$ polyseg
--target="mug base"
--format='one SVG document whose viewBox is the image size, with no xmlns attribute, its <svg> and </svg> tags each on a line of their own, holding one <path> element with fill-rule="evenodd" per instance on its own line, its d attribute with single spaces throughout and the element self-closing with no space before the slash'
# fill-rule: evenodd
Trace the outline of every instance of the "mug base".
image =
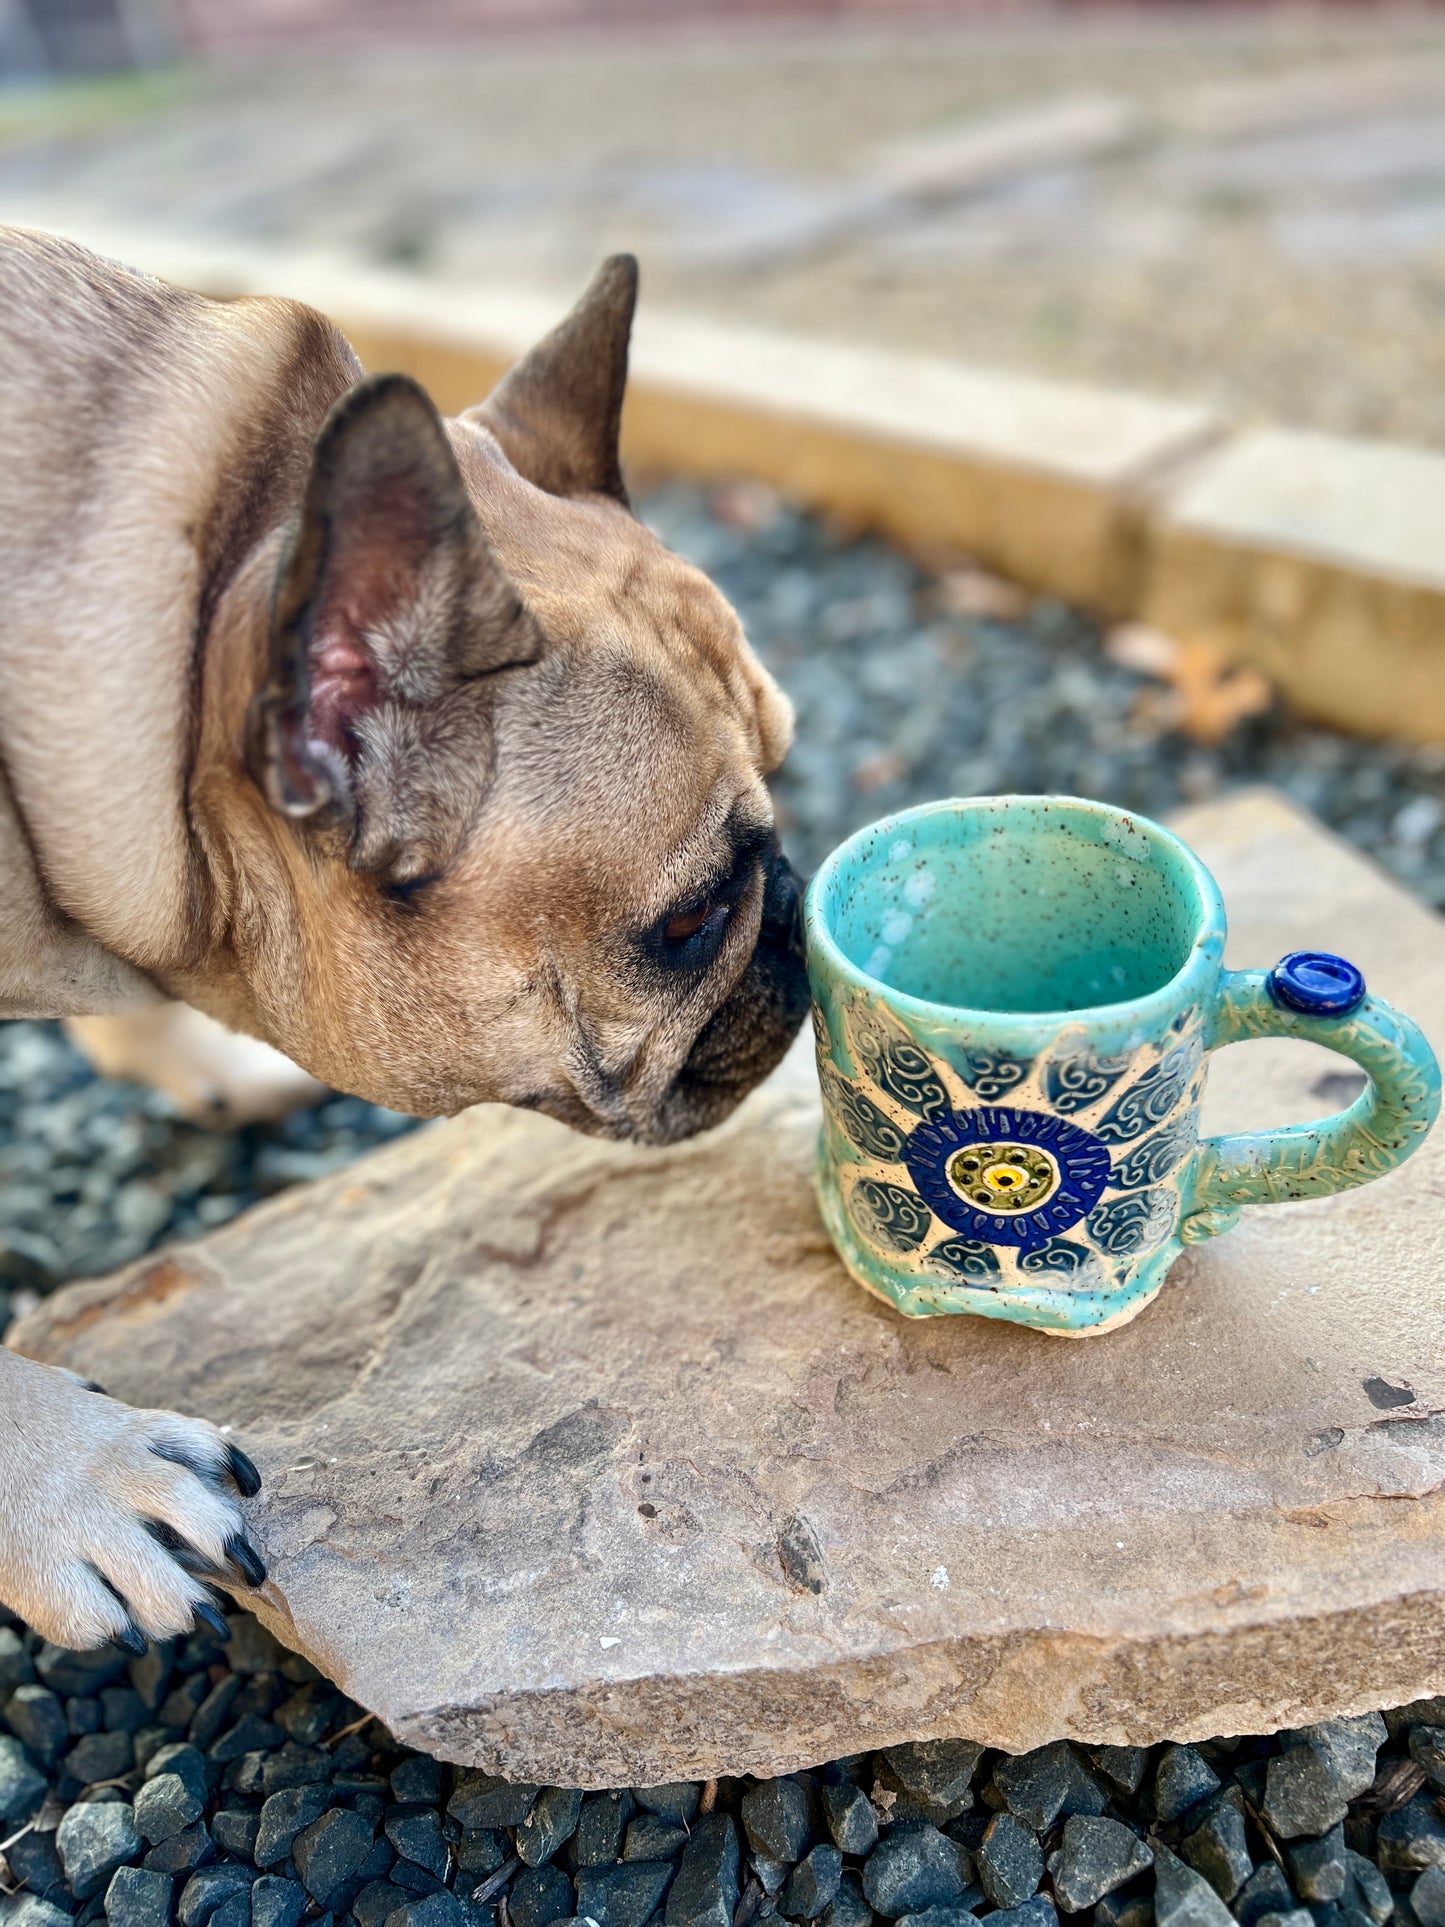
<svg viewBox="0 0 1445 1927">
<path fill-rule="evenodd" d="M 905 1317 L 919 1318 L 943 1315 L 973 1315 L 1021 1325 L 1061 1338 L 1086 1338 L 1117 1330 L 1137 1317 L 1161 1292 L 1168 1270 L 1182 1249 L 1176 1237 L 1142 1261 L 1128 1282 L 1110 1290 L 1068 1289 L 1031 1284 L 977 1285 L 950 1281 L 906 1268 L 908 1259 L 894 1261 L 869 1249 L 858 1237 L 844 1209 L 831 1167 L 824 1156 L 817 1174 L 817 1195 L 824 1224 L 833 1245 L 853 1281 Z"/>
</svg>

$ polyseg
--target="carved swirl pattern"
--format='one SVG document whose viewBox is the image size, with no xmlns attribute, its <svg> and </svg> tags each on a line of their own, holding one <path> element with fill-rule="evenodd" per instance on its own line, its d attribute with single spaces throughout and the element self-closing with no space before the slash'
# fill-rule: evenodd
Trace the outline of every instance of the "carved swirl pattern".
<svg viewBox="0 0 1445 1927">
<path fill-rule="evenodd" d="M 825 1062 L 821 1068 L 821 1078 L 834 1115 L 845 1134 L 858 1150 L 887 1164 L 901 1162 L 907 1133 L 855 1085 L 845 1078 L 830 1064 Z"/>
<path fill-rule="evenodd" d="M 915 1250 L 927 1236 L 932 1222 L 928 1208 L 916 1194 L 901 1186 L 870 1179 L 861 1179 L 854 1185 L 851 1200 L 855 1213 L 864 1220 L 876 1241 L 890 1250 L 905 1253 Z"/>
<path fill-rule="evenodd" d="M 970 1050 L 960 1054 L 954 1063 L 962 1080 L 984 1101 L 993 1102 L 1004 1096 L 1027 1077 L 1032 1067 L 1030 1060 L 1021 1060 L 1004 1053 Z"/>
<path fill-rule="evenodd" d="M 1137 1190 L 1160 1184 L 1187 1155 L 1195 1142 L 1196 1117 L 1192 1111 L 1178 1118 L 1155 1135 L 1138 1144 L 1114 1162 L 1109 1188 L 1116 1190 Z"/>
<path fill-rule="evenodd" d="M 1105 1095 L 1130 1067 L 1134 1059 L 1128 1054 L 1101 1058 L 1087 1052 L 1050 1062 L 1044 1076 L 1049 1103 L 1062 1115 L 1070 1115 L 1089 1106 Z"/>
<path fill-rule="evenodd" d="M 942 1269 L 970 1283 L 996 1288 L 1001 1279 L 1002 1273 L 998 1255 L 992 1246 L 982 1241 L 954 1237 L 945 1240 L 928 1251 L 925 1263 L 931 1269 Z"/>
<path fill-rule="evenodd" d="M 1019 1260 L 1020 1270 L 1031 1275 L 1044 1274 L 1073 1275 L 1087 1265 L 1091 1256 L 1088 1248 L 1062 1237 L 1057 1237 L 1022 1253 Z"/>
<path fill-rule="evenodd" d="M 1118 1098 L 1095 1129 L 1099 1137 L 1110 1144 L 1130 1142 L 1160 1124 L 1175 1106 L 1185 1089 L 1194 1066 L 1195 1053 L 1188 1042 L 1181 1042 L 1170 1049 Z"/>
<path fill-rule="evenodd" d="M 1159 1246 L 1172 1230 L 1177 1210 L 1177 1200 L 1171 1191 L 1136 1192 L 1097 1206 L 1088 1216 L 1086 1225 L 1089 1235 L 1103 1252 L 1113 1257 L 1127 1257 Z"/>
</svg>

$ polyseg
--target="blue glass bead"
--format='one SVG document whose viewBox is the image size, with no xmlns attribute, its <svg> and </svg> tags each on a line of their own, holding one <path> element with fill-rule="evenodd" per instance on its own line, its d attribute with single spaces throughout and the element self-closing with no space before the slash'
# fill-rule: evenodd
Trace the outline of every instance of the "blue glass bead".
<svg viewBox="0 0 1445 1927">
<path fill-rule="evenodd" d="M 1341 957 L 1328 953 L 1301 951 L 1287 954 L 1268 976 L 1267 987 L 1270 995 L 1277 1004 L 1308 1015 L 1345 1015 L 1354 1011 L 1364 1000 L 1366 993 L 1365 979 L 1359 969 Z"/>
</svg>

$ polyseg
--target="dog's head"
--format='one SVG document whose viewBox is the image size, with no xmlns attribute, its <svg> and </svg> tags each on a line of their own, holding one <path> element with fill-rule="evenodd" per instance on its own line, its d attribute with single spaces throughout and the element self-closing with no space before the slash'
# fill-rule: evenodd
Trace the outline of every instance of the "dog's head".
<svg viewBox="0 0 1445 1927">
<path fill-rule="evenodd" d="M 229 944 L 251 1003 L 247 1021 L 321 1078 L 389 1105 L 431 1115 L 490 1098 L 540 1109 L 586 1130 L 663 1142 L 714 1123 L 778 1060 L 806 1010 L 795 877 L 778 849 L 766 779 L 788 748 L 792 711 L 750 651 L 734 611 L 701 573 L 665 549 L 631 514 L 618 465 L 618 432 L 637 273 L 628 257 L 607 262 L 575 311 L 473 411 L 446 422 L 416 384 L 395 375 L 361 382 L 336 405 L 318 436 L 302 507 L 275 570 L 266 677 L 247 702 L 246 740 L 227 814 Z"/>
</svg>

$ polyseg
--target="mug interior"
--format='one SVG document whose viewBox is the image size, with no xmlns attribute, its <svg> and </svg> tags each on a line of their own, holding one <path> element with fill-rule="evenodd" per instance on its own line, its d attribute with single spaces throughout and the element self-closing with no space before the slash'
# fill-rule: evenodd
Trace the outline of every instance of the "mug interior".
<svg viewBox="0 0 1445 1927">
<path fill-rule="evenodd" d="M 1139 998 L 1164 987 L 1183 969 L 1208 913 L 1194 863 L 1176 840 L 1145 819 L 1066 798 L 998 798 L 930 806 L 857 833 L 825 865 L 819 904 L 827 931 L 846 959 L 859 971 L 894 991 L 936 1004 L 994 1012 L 1067 1012 Z"/>
</svg>

